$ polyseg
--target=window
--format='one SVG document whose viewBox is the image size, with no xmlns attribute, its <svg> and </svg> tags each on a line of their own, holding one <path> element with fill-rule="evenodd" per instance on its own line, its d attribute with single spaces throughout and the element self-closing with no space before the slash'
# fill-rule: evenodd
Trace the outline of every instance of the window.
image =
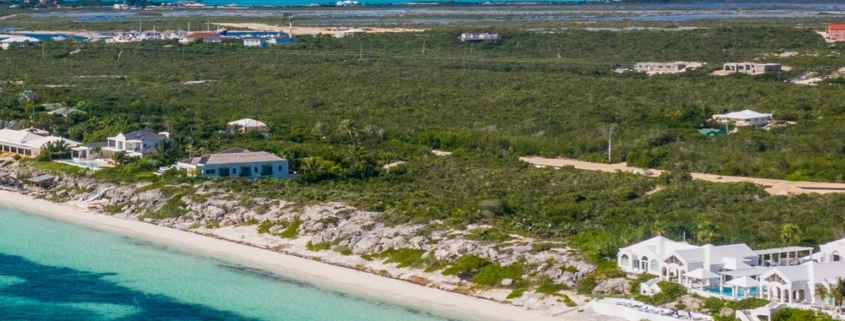
<svg viewBox="0 0 845 321">
<path fill-rule="evenodd" d="M 623 254 L 620 259 L 620 265 L 623 266 L 628 266 L 629 264 L 629 257 L 625 254 Z"/>
<path fill-rule="evenodd" d="M 262 165 L 261 168 L 260 175 L 265 176 L 272 176 L 273 174 L 273 167 L 270 165 Z"/>
<path fill-rule="evenodd" d="M 278 166 L 278 171 L 281 171 L 279 172 L 283 171 L 283 166 Z"/>
<path fill-rule="evenodd" d="M 652 260 L 650 264 L 651 270 L 652 271 L 657 272 L 659 268 L 658 263 L 659 262 L 655 259 L 653 260 Z"/>
<path fill-rule="evenodd" d="M 214 174 L 216 174 L 216 169 L 207 169 L 206 171 L 205 169 L 205 174 L 209 175 Z"/>
</svg>

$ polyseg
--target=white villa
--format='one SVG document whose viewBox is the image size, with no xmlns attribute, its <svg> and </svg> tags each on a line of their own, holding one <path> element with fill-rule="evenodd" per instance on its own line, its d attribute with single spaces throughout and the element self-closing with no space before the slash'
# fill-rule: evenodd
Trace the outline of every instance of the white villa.
<svg viewBox="0 0 845 321">
<path fill-rule="evenodd" d="M 155 147 L 162 141 L 169 140 L 169 134 L 165 132 L 155 133 L 143 130 L 139 130 L 124 134 L 121 133 L 113 137 L 108 137 L 106 142 L 102 142 L 89 144 L 72 148 L 72 158 L 83 160 L 91 160 L 104 157 L 108 157 L 121 151 L 125 151 L 128 157 L 144 157 L 149 155 L 155 153 Z M 95 154 L 94 150 L 99 148 L 100 152 Z"/>
<path fill-rule="evenodd" d="M 228 123 L 228 126 L 232 129 L 236 131 L 244 133 L 253 130 L 261 131 L 267 128 L 266 124 L 260 121 L 253 119 L 247 118 L 236 120 Z"/>
<path fill-rule="evenodd" d="M 813 253 L 813 247 L 792 247 L 758 250 L 751 250 L 746 244 L 737 244 L 718 246 L 711 245 L 697 246 L 682 242 L 676 242 L 660 236 L 620 249 L 617 256 L 617 264 L 620 269 L 633 274 L 650 273 L 662 280 L 680 283 L 695 291 L 705 295 L 738 298 L 757 297 L 780 303 L 803 304 L 824 304 L 815 292 L 816 285 L 834 282 L 838 278 L 845 278 L 845 262 L 839 254 L 845 252 L 845 239 L 821 245 L 820 253 Z"/>
<path fill-rule="evenodd" d="M 291 178 L 295 176 L 289 172 L 288 161 L 270 153 L 262 151 L 254 152 L 241 148 L 233 148 L 222 152 L 200 157 L 194 157 L 178 162 L 174 167 L 191 172 L 198 176 L 207 177 L 238 177 L 254 179 L 257 178 Z"/>
<path fill-rule="evenodd" d="M 44 145 L 50 142 L 63 140 L 70 147 L 78 146 L 81 143 L 61 137 L 47 135 L 43 131 L 27 129 L 22 130 L 0 129 L 0 152 L 7 153 L 17 154 L 25 156 L 38 156 Z"/>
<path fill-rule="evenodd" d="M 734 126 L 765 126 L 772 122 L 772 114 L 765 114 L 746 109 L 738 112 L 733 112 L 725 114 L 719 114 L 713 115 L 712 119 L 713 119 L 720 123 L 734 122 Z"/>
</svg>

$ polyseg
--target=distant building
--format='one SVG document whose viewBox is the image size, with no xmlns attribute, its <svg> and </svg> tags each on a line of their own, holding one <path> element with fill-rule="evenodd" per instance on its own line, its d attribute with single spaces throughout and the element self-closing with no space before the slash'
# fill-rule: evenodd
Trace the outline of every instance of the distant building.
<svg viewBox="0 0 845 321">
<path fill-rule="evenodd" d="M 248 38 L 244 38 L 243 41 L 244 46 L 249 47 L 264 47 L 268 46 L 268 45 L 267 41 L 261 38 L 249 37 Z"/>
<path fill-rule="evenodd" d="M 828 25 L 827 34 L 827 38 L 831 40 L 840 40 L 845 41 L 845 24 L 830 24 Z"/>
<path fill-rule="evenodd" d="M 194 157 L 178 162 L 175 166 L 176 168 L 192 172 L 197 176 L 206 177 L 239 177 L 252 179 L 259 178 L 291 178 L 295 176 L 289 172 L 288 161 L 270 153 L 262 151 L 254 152 L 241 148 L 233 148 L 220 153 L 199 157 Z"/>
<path fill-rule="evenodd" d="M 719 114 L 713 115 L 712 119 L 713 119 L 720 123 L 733 122 L 735 126 L 764 126 L 772 122 L 772 114 L 765 114 L 746 109 L 739 112 L 733 112 L 725 114 Z"/>
<path fill-rule="evenodd" d="M 501 40 L 500 35 L 493 33 L 462 33 L 457 39 L 463 42 L 469 41 L 471 42 L 492 41 L 497 41 Z"/>
<path fill-rule="evenodd" d="M 261 131 L 266 130 L 266 124 L 260 121 L 248 118 L 245 118 L 234 121 L 228 123 L 230 130 L 244 133 L 248 131 L 253 130 Z"/>
<path fill-rule="evenodd" d="M 283 37 L 275 37 L 267 38 L 266 41 L 269 45 L 280 45 L 296 43 L 296 40 L 286 36 L 281 36 Z"/>
<path fill-rule="evenodd" d="M 757 74 L 769 72 L 777 72 L 782 70 L 781 64 L 773 63 L 757 63 L 746 62 L 742 63 L 728 63 L 724 64 L 723 68 L 724 72 L 729 73 L 734 73 Z"/>
<path fill-rule="evenodd" d="M 67 145 L 71 147 L 79 145 L 79 143 L 65 138 L 54 136 L 47 136 L 28 130 L 0 129 L 0 150 L 3 153 L 8 153 L 26 156 L 38 156 L 45 144 L 56 141 L 63 140 Z"/>
<path fill-rule="evenodd" d="M 183 37 L 179 39 L 179 43 L 184 44 L 188 44 L 200 41 L 206 43 L 220 43 L 221 41 L 220 36 L 212 32 L 193 32 L 187 34 Z"/>
<path fill-rule="evenodd" d="M 657 73 L 676 73 L 683 72 L 687 66 L 685 62 L 641 62 L 634 65 L 634 70 L 638 72 Z"/>
</svg>

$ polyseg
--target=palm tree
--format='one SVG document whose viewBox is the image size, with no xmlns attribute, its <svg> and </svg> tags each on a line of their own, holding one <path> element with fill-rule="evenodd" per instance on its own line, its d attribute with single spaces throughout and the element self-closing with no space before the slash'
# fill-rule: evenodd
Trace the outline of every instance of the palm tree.
<svg viewBox="0 0 845 321">
<path fill-rule="evenodd" d="M 367 156 L 367 151 L 363 146 L 356 144 L 352 144 L 345 152 L 348 163 L 353 164 L 359 162 L 363 158 Z"/>
<path fill-rule="evenodd" d="M 170 163 L 175 158 L 178 151 L 173 141 L 164 139 L 160 141 L 155 147 L 155 153 L 156 157 L 166 163 Z"/>
<path fill-rule="evenodd" d="M 785 246 L 786 245 L 792 245 L 796 244 L 800 242 L 802 238 L 802 232 L 800 228 L 796 224 L 788 223 L 783 226 L 780 236 Z"/>
<path fill-rule="evenodd" d="M 310 157 L 304 159 L 301 164 L 300 167 L 303 173 L 315 173 L 324 170 L 316 158 L 317 157 Z"/>
<path fill-rule="evenodd" d="M 665 224 L 661 221 L 656 221 L 652 226 L 652 234 L 656 236 L 665 236 L 666 234 L 666 229 Z"/>
<path fill-rule="evenodd" d="M 55 141 L 50 141 L 46 143 L 42 146 L 42 151 L 48 155 L 49 159 L 53 159 L 59 157 L 61 157 L 69 153 L 70 153 L 70 148 L 68 144 L 63 140 L 53 140 Z"/>
<path fill-rule="evenodd" d="M 329 125 L 325 122 L 317 122 L 312 128 L 311 133 L 315 136 L 324 141 L 327 139 L 330 133 Z"/>
<path fill-rule="evenodd" d="M 115 163 L 119 165 L 123 165 L 129 162 L 130 158 L 125 151 L 119 151 L 115 153 L 114 153 L 111 158 Z"/>
<path fill-rule="evenodd" d="M 353 120 L 348 119 L 344 119 L 339 123 L 337 131 L 339 135 L 347 137 L 351 139 L 357 136 L 358 130 Z"/>
<path fill-rule="evenodd" d="M 827 282 L 830 284 L 830 288 L 829 295 L 833 298 L 834 304 L 837 308 L 837 312 L 841 312 L 842 310 L 843 299 L 845 299 L 845 279 L 838 277 L 833 283 Z"/>
<path fill-rule="evenodd" d="M 234 133 L 238 133 L 242 132 L 242 128 L 244 128 L 239 124 L 233 124 L 231 125 L 230 126 L 230 130 Z"/>
<path fill-rule="evenodd" d="M 701 244 L 705 244 L 712 243 L 712 241 L 718 238 L 719 236 L 713 223 L 705 220 L 698 225 L 697 230 L 698 230 L 697 235 L 698 242 Z"/>
<path fill-rule="evenodd" d="M 815 291 L 816 296 L 818 296 L 821 301 L 826 302 L 826 300 L 830 295 L 830 291 L 827 285 L 823 283 L 819 283 L 815 285 Z"/>
</svg>

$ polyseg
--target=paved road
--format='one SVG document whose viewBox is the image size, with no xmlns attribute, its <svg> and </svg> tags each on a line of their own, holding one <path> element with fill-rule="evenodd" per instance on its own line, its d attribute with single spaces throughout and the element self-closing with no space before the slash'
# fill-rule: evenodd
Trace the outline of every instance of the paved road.
<svg viewBox="0 0 845 321">
<path fill-rule="evenodd" d="M 767 192 L 773 195 L 816 193 L 824 194 L 826 193 L 845 192 L 845 184 L 839 183 L 831 183 L 796 181 L 757 178 L 719 175 L 699 173 L 691 173 L 692 178 L 714 182 L 732 183 L 739 182 L 751 182 L 765 187 Z M 550 167 L 557 168 L 569 166 L 579 169 L 594 171 L 614 172 L 618 171 L 636 173 L 652 177 L 656 177 L 663 173 L 663 170 L 649 169 L 644 169 L 626 166 L 626 163 L 608 164 L 603 164 L 559 158 L 555 159 L 536 157 L 521 157 L 520 160 L 533 164 L 538 167 Z"/>
</svg>

